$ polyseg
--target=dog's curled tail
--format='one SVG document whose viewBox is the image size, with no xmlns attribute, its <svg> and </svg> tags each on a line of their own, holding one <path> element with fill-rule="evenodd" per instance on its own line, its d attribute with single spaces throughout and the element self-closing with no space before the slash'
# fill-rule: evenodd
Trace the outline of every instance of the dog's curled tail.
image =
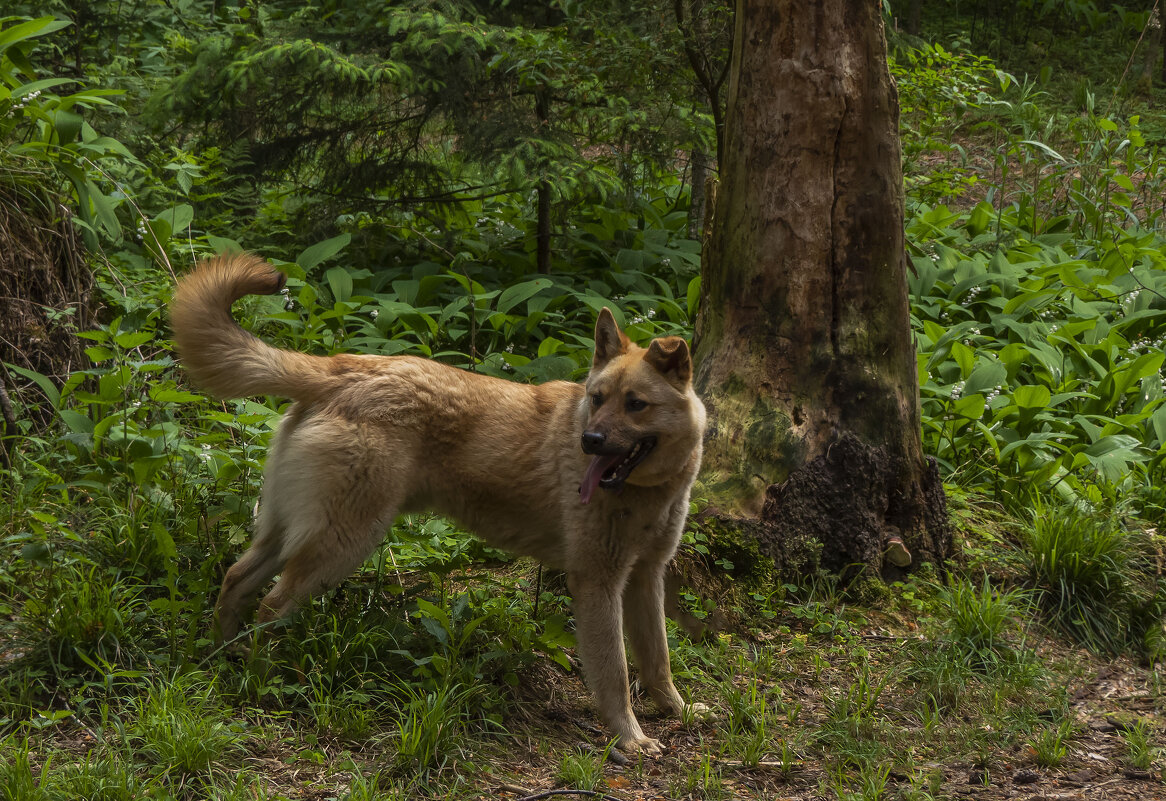
<svg viewBox="0 0 1166 801">
<path fill-rule="evenodd" d="M 231 303 L 247 294 L 273 294 L 284 288 L 286 277 L 261 258 L 246 254 L 228 254 L 203 261 L 189 274 L 180 279 L 171 302 L 170 315 L 177 350 L 186 369 L 198 385 L 222 399 L 269 394 L 309 401 L 324 386 L 328 373 L 324 358 L 272 347 L 240 327 L 230 313 Z"/>
</svg>

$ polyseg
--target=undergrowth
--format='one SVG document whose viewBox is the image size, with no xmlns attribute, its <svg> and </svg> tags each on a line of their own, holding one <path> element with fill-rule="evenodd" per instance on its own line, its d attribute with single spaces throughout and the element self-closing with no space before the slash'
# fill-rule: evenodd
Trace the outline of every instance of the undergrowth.
<svg viewBox="0 0 1166 801">
<path fill-rule="evenodd" d="M 415 515 L 396 520 L 385 545 L 347 582 L 235 658 L 209 639 L 211 604 L 223 571 L 248 539 L 264 452 L 284 407 L 276 398 L 217 402 L 189 389 L 175 366 L 164 310 L 175 270 L 236 243 L 197 215 L 198 193 L 225 185 L 181 154 L 160 162 L 174 183 L 126 194 L 140 165 L 117 144 L 81 127 L 59 148 L 62 103 L 19 58 L 0 62 L 10 93 L 0 131 L 20 130 L 26 157 L 57 163 L 73 186 L 85 235 L 104 251 L 95 273 L 101 322 L 80 332 L 89 364 L 60 379 L 4 357 L 18 431 L 6 430 L 13 467 L 2 475 L 5 559 L 0 571 L 0 798 L 286 798 L 307 784 L 323 798 L 475 797 L 484 787 L 541 782 L 598 791 L 613 779 L 649 781 L 643 764 L 615 769 L 609 742 L 573 724 L 590 716 L 575 664 L 569 602 L 555 577 L 485 546 L 438 517 Z M 698 641 L 670 627 L 675 672 L 685 694 L 716 709 L 719 721 L 650 722 L 655 732 L 696 751 L 671 755 L 663 785 L 672 795 L 717 798 L 806 787 L 840 798 L 938 798 L 954 779 L 935 766 L 969 758 L 987 767 L 1021 756 L 1035 767 L 1065 764 L 1081 734 L 1065 700 L 1073 669 L 1047 657 L 1050 630 L 1101 653 L 1160 657 L 1165 594 L 1159 574 L 1166 454 L 1163 352 L 1166 287 L 1162 154 L 1138 116 L 1048 116 L 1045 90 L 969 53 L 932 46 L 900 54 L 895 65 L 903 95 L 913 327 L 918 344 L 924 444 L 963 503 L 964 562 L 885 590 L 878 610 L 861 606 L 831 577 L 780 578 L 713 600 L 685 587 L 680 597 L 695 617 L 712 622 L 718 601 L 741 626 Z M 414 353 L 521 382 L 580 378 L 590 365 L 593 311 L 610 305 L 634 340 L 689 332 L 699 302 L 699 243 L 687 237 L 689 190 L 669 169 L 644 169 L 638 195 L 580 197 L 557 232 L 554 270 L 536 275 L 530 267 L 535 197 L 512 192 L 414 216 L 343 215 L 324 241 L 300 241 L 290 227 L 295 198 L 268 195 L 247 225 L 290 279 L 286 296 L 249 299 L 238 307 L 244 326 L 281 345 L 316 352 Z M 1121 734 L 1130 765 L 1150 771 L 1160 760 L 1151 724 L 1132 724 Z M 704 532 L 689 532 L 683 548 L 722 573 L 751 554 L 720 552 Z M 72 104 L 100 104 L 107 95 L 80 89 Z"/>
</svg>

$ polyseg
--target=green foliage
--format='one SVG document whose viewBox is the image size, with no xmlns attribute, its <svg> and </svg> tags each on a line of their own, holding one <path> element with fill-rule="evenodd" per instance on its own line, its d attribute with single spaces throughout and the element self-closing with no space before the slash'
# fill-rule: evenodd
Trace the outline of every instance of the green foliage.
<svg viewBox="0 0 1166 801">
<path fill-rule="evenodd" d="M 920 378 L 928 449 L 972 483 L 989 484 L 997 494 L 1024 499 L 1024 488 L 1055 489 L 1068 498 L 1097 497 L 1086 493 L 1087 486 L 1112 487 L 1140 480 L 1149 483 L 1161 468 L 1166 431 L 1161 344 L 1163 314 L 1154 299 L 1166 290 L 1166 265 L 1158 236 L 1138 231 L 1116 232 L 1113 240 L 1078 245 L 1066 234 L 1046 233 L 1036 237 L 1023 231 L 1015 208 L 997 212 L 983 203 L 965 216 L 923 206 L 907 226 L 915 249 L 912 289 L 917 297 L 913 310 L 919 344 Z"/>
<path fill-rule="evenodd" d="M 459 751 L 459 741 L 469 720 L 470 701 L 478 692 L 475 688 L 458 685 L 445 685 L 431 691 L 419 690 L 416 686 L 403 682 L 397 686 L 402 708 L 393 742 L 396 753 L 393 768 L 396 773 L 409 775 L 424 774 L 437 769 L 457 758 Z"/>
<path fill-rule="evenodd" d="M 32 60 L 38 37 L 47 36 L 67 26 L 70 22 L 46 16 L 22 21 L 13 17 L 0 18 L 0 142 L 3 146 L 0 168 L 4 181 L 22 187 L 27 195 L 39 195 L 46 173 L 49 181 L 70 184 L 78 213 L 77 221 L 91 247 L 96 247 L 100 237 L 115 241 L 121 239 L 121 227 L 116 208 L 126 200 L 105 168 L 111 163 L 136 161 L 128 149 L 119 140 L 99 134 L 85 118 L 84 113 L 115 106 L 111 98 L 122 93 L 112 89 L 84 88 L 60 96 L 52 91 L 79 83 L 66 77 L 43 77 Z"/>
<path fill-rule="evenodd" d="M 513 380 L 579 379 L 590 364 L 594 310 L 612 305 L 634 340 L 690 332 L 699 301 L 699 243 L 689 240 L 681 150 L 713 147 L 710 111 L 694 101 L 683 45 L 699 44 L 700 25 L 673 32 L 670 16 L 644 4 L 225 4 L 191 0 L 177 4 L 94 4 L 69 27 L 46 16 L 0 23 L 0 170 L 11 186 L 58 182 L 71 194 L 88 241 L 106 248 L 96 268 L 99 323 L 82 333 L 89 364 L 57 378 L 4 359 L 21 427 L 3 487 L 8 557 L 0 566 L 0 633 L 9 645 L 0 685 L 0 798 L 269 797 L 269 781 L 243 771 L 245 748 L 346 776 L 332 794 L 343 799 L 458 795 L 480 752 L 511 748 L 519 739 L 494 736 L 531 720 L 513 712 L 533 680 L 575 681 L 567 601 L 557 588 L 443 520 L 419 514 L 398 520 L 385 547 L 348 582 L 280 626 L 242 662 L 231 662 L 206 639 L 217 582 L 248 536 L 263 454 L 284 407 L 278 399 L 215 402 L 192 390 L 175 366 L 163 311 L 175 274 L 197 257 L 246 244 L 290 273 L 288 296 L 243 300 L 235 313 L 263 338 L 304 351 L 418 354 Z M 722 722 L 684 721 L 701 754 L 669 764 L 672 796 L 729 797 L 761 767 L 818 772 L 824 795 L 886 798 L 889 776 L 911 776 L 910 797 L 940 797 L 936 771 L 922 776 L 914 758 L 942 761 L 942 743 L 959 742 L 960 760 L 1031 744 L 1039 760 L 1070 759 L 1071 726 L 1048 718 L 1050 671 L 1025 648 L 1031 607 L 1095 649 L 1162 655 L 1163 592 L 1122 517 L 1162 518 L 1166 430 L 1163 384 L 1163 164 L 1156 116 L 1100 113 L 1107 85 L 1081 77 L 1071 98 L 1074 116 L 1048 113 L 1056 84 L 956 44 L 898 49 L 893 67 L 902 96 L 914 330 L 919 343 L 923 438 L 951 481 L 1020 509 L 1052 496 L 1070 504 L 1041 510 L 1021 544 L 1029 587 L 954 579 L 942 586 L 913 585 L 903 608 L 930 613 L 924 641 L 897 639 L 881 653 L 831 577 L 751 589 L 746 630 L 695 644 L 673 629 L 675 671 L 695 698 L 715 699 Z M 694 530 L 685 546 L 737 576 L 765 571 L 753 551 Z M 553 749 L 543 770 L 578 788 L 598 787 L 605 761 L 589 752 Z M 553 193 L 551 273 L 533 273 L 538 183 Z M 1116 11 L 1072 2 L 1055 12 L 1099 36 Z M 332 757 L 359 744 L 384 774 Z M 1127 734 L 1131 765 L 1153 764 L 1153 747 Z M 81 732 L 92 751 L 83 755 L 54 745 Z M 717 607 L 688 594 L 697 616 Z"/>
<path fill-rule="evenodd" d="M 1122 727 L 1119 731 L 1126 747 L 1128 763 L 1133 768 L 1137 770 L 1150 770 L 1162 750 L 1154 745 L 1155 727 L 1145 719 L 1139 718 L 1131 724 Z"/>
<path fill-rule="evenodd" d="M 1158 627 L 1164 603 L 1162 592 L 1138 550 L 1137 539 L 1113 520 L 1100 518 L 1069 508 L 1037 508 L 1022 553 L 1037 600 L 1061 629 L 1091 648 L 1111 652 L 1142 647 L 1147 625 Z"/>
<path fill-rule="evenodd" d="M 1030 605 L 1028 594 L 1020 588 L 999 591 L 993 588 L 986 575 L 979 588 L 962 579 L 953 578 L 937 592 L 935 603 L 946 633 L 945 638 L 951 645 L 954 657 L 978 670 L 1012 657 L 1013 649 L 1006 638 L 1018 625 Z"/>
<path fill-rule="evenodd" d="M 214 214 L 226 209 L 218 201 L 236 201 L 254 213 L 270 202 L 323 232 L 360 197 L 364 210 L 380 214 L 401 206 L 423 208 L 421 214 L 443 216 L 442 202 L 471 207 L 478 197 L 505 194 L 521 197 L 539 185 L 553 193 L 556 204 L 570 204 L 617 193 L 629 198 L 644 185 L 646 166 L 667 164 L 676 148 L 712 141 L 708 113 L 692 103 L 683 80 L 688 65 L 673 27 L 656 25 L 654 9 L 643 4 L 511 4 L 325 3 L 326 13 L 279 2 L 264 4 L 257 19 L 221 13 L 206 35 L 171 42 L 182 73 L 158 86 L 149 110 L 158 127 L 173 130 L 175 122 L 201 141 L 198 151 L 230 141 L 236 149 L 215 181 Z M 242 178 L 259 175 L 264 179 L 258 187 Z"/>
<path fill-rule="evenodd" d="M 609 743 L 603 750 L 596 752 L 579 749 L 566 753 L 559 764 L 557 775 L 558 781 L 570 788 L 590 792 L 595 791 L 604 781 L 604 768 L 614 743 Z"/>
<path fill-rule="evenodd" d="M 197 674 L 186 674 L 169 682 L 148 686 L 147 691 L 133 704 L 137 719 L 128 731 L 129 739 L 140 753 L 164 775 L 179 778 L 205 773 L 213 768 L 226 766 L 222 763 L 241 750 L 240 734 L 229 725 L 216 702 L 213 686 Z"/>
<path fill-rule="evenodd" d="M 1041 730 L 1035 739 L 1030 742 L 1034 760 L 1037 764 L 1043 767 L 1055 767 L 1060 765 L 1068 753 L 1068 742 L 1075 731 L 1071 721 L 1063 721 L 1059 725 Z"/>
</svg>

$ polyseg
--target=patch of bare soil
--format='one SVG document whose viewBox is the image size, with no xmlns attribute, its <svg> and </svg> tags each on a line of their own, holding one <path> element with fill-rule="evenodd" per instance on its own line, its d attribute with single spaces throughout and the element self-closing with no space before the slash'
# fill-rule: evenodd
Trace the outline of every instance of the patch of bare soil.
<svg viewBox="0 0 1166 801">
<path fill-rule="evenodd" d="M 879 706 L 880 713 L 904 730 L 893 735 L 899 747 L 929 753 L 914 763 L 908 776 L 897 753 L 881 797 L 916 799 L 1166 799 L 1160 760 L 1149 771 L 1133 768 L 1122 731 L 1142 721 L 1155 732 L 1151 746 L 1159 749 L 1162 736 L 1160 674 L 1126 658 L 1108 661 L 1050 641 L 1039 649 L 1043 662 L 1069 668 L 1077 677 L 1066 680 L 1074 726 L 1064 756 L 1056 767 L 1041 767 L 1036 750 L 1025 740 L 983 755 L 952 741 L 937 749 L 927 748 L 929 737 L 945 738 L 942 724 L 935 735 L 927 735 L 918 717 L 895 707 L 909 707 L 910 688 L 898 688 L 901 698 L 888 690 Z M 783 740 L 803 744 L 792 761 L 772 750 L 753 768 L 721 749 L 724 722 L 702 722 L 689 726 L 655 715 L 648 706 L 637 709 L 647 732 L 663 742 L 667 754 L 656 760 L 611 760 L 605 770 L 605 782 L 593 796 L 635 801 L 674 799 L 837 799 L 832 783 L 838 778 L 829 753 L 803 746 L 828 716 L 827 699 L 847 690 L 842 674 L 829 668 L 816 676 L 807 662 L 802 673 L 784 675 L 779 683 L 784 698 L 802 705 L 798 720 L 773 723 L 773 745 Z M 603 734 L 594 718 L 580 682 L 540 709 L 534 709 L 505 761 L 476 797 L 512 799 L 581 796 L 555 779 L 558 760 L 572 742 L 597 754 L 603 747 Z M 861 644 L 873 664 L 894 671 L 902 659 L 904 643 L 914 638 L 872 633 Z"/>
</svg>

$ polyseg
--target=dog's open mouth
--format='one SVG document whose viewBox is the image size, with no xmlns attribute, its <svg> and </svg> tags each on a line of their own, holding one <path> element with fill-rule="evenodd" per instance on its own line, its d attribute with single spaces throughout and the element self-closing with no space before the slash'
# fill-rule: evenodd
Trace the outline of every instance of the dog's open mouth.
<svg viewBox="0 0 1166 801">
<path fill-rule="evenodd" d="M 579 489 L 581 503 L 588 504 L 596 488 L 615 490 L 621 488 L 635 467 L 645 459 L 656 445 L 656 437 L 647 437 L 637 442 L 629 451 L 611 454 L 596 454 L 586 471 Z"/>
</svg>

